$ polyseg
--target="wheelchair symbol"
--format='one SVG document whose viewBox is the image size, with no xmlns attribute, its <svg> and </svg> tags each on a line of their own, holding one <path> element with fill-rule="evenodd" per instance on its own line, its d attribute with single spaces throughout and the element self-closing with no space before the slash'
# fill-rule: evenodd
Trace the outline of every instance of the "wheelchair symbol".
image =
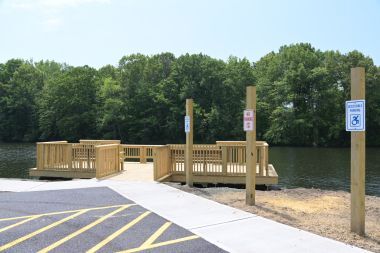
<svg viewBox="0 0 380 253">
<path fill-rule="evenodd" d="M 358 126 L 360 123 L 360 115 L 351 115 L 351 126 Z"/>
</svg>

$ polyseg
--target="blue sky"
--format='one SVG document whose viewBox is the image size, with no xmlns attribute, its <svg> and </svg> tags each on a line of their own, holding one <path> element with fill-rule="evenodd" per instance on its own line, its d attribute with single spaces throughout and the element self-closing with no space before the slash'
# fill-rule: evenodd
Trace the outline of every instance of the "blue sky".
<svg viewBox="0 0 380 253">
<path fill-rule="evenodd" d="M 376 65 L 380 65 L 380 0 L 319 0 L 277 0 L 255 1 L 221 0 L 66 0 L 0 0 L 0 63 L 12 58 L 32 59 L 36 61 L 46 59 L 64 62 L 76 66 L 86 64 L 97 68 L 107 64 L 117 65 L 120 58 L 124 55 L 135 53 L 152 54 L 163 52 L 171 52 L 178 56 L 185 53 L 202 53 L 225 60 L 231 55 L 256 61 L 269 52 L 278 50 L 281 45 L 302 42 L 309 42 L 316 48 L 323 50 L 338 50 L 343 53 L 356 49 L 373 58 Z"/>
</svg>

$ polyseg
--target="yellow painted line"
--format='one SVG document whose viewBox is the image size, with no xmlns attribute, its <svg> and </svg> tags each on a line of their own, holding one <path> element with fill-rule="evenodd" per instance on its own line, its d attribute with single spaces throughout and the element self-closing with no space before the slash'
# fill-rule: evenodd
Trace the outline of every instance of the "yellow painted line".
<svg viewBox="0 0 380 253">
<path fill-rule="evenodd" d="M 152 212 L 149 211 L 147 211 L 145 212 L 130 222 L 126 225 L 121 228 L 112 234 L 95 246 L 87 251 L 85 252 L 88 253 L 93 253 L 97 251 L 111 241 L 130 228 L 136 224 L 147 216 Z"/>
<path fill-rule="evenodd" d="M 140 247 L 127 250 L 118 252 L 119 253 L 130 253 L 142 251 L 150 249 L 168 245 L 174 244 L 190 240 L 193 240 L 199 238 L 199 236 L 197 235 L 193 235 L 191 236 L 185 237 L 173 240 L 152 244 L 145 247 Z"/>
<path fill-rule="evenodd" d="M 110 217 L 124 210 L 130 206 L 131 205 L 125 205 L 102 217 L 80 229 L 69 235 L 56 242 L 45 248 L 37 252 L 40 253 L 46 253 L 59 246 L 69 240 L 75 237 L 88 230 L 104 221 Z"/>
<path fill-rule="evenodd" d="M 71 213 L 75 213 L 81 211 L 87 210 L 88 211 L 105 209 L 118 207 L 125 206 L 125 204 L 123 205 L 117 205 L 98 207 L 91 208 L 72 210 L 65 211 L 49 212 L 51 213 L 37 214 L 38 215 L 43 216 L 57 215 L 62 214 Z M 16 217 L 4 218 L 0 219 L 0 221 L 6 221 L 19 219 L 30 218 L 36 216 L 36 215 L 27 215 L 29 216 L 22 216 Z M 137 204 L 130 204 L 130 206 L 135 205 Z"/>
<path fill-rule="evenodd" d="M 72 215 L 60 220 L 42 228 L 35 231 L 29 234 L 19 238 L 0 247 L 0 252 L 12 247 L 26 240 L 47 230 L 57 226 L 80 215 L 88 211 L 89 210 L 82 210 Z"/>
<path fill-rule="evenodd" d="M 34 216 L 33 216 L 29 218 L 14 224 L 8 226 L 1 229 L 0 228 L 0 233 L 3 232 L 7 230 L 23 224 L 27 222 L 38 218 L 42 216 L 40 215 L 36 215 Z"/>
<path fill-rule="evenodd" d="M 154 234 L 143 243 L 140 247 L 145 247 L 150 245 L 153 244 L 156 239 L 169 228 L 172 223 L 171 222 L 167 222 L 159 228 Z"/>
</svg>

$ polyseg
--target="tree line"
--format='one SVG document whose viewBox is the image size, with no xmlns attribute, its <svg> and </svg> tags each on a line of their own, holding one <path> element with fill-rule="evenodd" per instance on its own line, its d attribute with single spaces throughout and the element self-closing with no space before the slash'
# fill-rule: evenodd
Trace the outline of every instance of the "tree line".
<svg viewBox="0 0 380 253">
<path fill-rule="evenodd" d="M 366 69 L 367 145 L 380 146 L 380 68 L 374 64 L 372 59 L 357 51 L 343 54 L 337 51 L 320 51 L 305 43 L 281 46 L 278 52 L 271 52 L 253 64 L 245 58 L 230 57 L 227 61 L 215 59 L 203 54 L 187 54 L 176 57 L 170 53 L 151 55 L 134 54 L 122 57 L 117 66 L 107 65 L 99 69 L 86 66 L 75 67 L 51 61 L 36 62 L 19 59 L 12 59 L 0 65 L 0 142 L 62 140 L 76 141 L 80 139 L 120 139 L 126 143 L 183 143 L 185 139 L 184 126 L 185 98 L 194 98 L 195 143 L 212 143 L 218 140 L 242 140 L 246 137 L 242 129 L 242 112 L 245 106 L 245 86 L 254 84 L 257 88 L 257 139 L 268 141 L 272 145 L 321 146 L 346 146 L 349 142 L 349 134 L 345 130 L 345 115 L 344 102 L 350 99 L 350 68 L 360 66 Z"/>
</svg>

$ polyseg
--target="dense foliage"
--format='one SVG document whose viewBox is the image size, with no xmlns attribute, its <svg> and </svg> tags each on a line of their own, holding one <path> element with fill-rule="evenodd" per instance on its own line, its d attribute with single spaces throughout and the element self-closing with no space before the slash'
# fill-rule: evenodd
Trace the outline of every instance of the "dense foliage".
<svg viewBox="0 0 380 253">
<path fill-rule="evenodd" d="M 33 62 L 16 59 L 12 59 L 0 65 L 0 141 L 11 141 L 64 140 L 76 141 L 81 138 L 119 139 L 127 143 L 180 143 L 184 141 L 183 118 L 185 111 L 185 98 L 193 98 L 195 102 L 195 142 L 211 143 L 217 140 L 240 140 L 245 138 L 242 129 L 242 111 L 245 105 L 245 87 L 256 83 L 258 93 L 257 116 L 258 127 L 257 131 L 258 139 L 267 140 L 270 144 L 287 145 L 342 146 L 349 144 L 349 134 L 345 131 L 344 120 L 344 101 L 350 99 L 350 67 L 363 66 L 366 70 L 367 125 L 367 144 L 372 145 L 380 145 L 380 102 L 380 68 L 374 65 L 373 60 L 356 51 L 344 54 L 334 51 L 323 52 L 315 49 L 308 43 L 280 47 L 279 52 L 271 52 L 252 65 L 248 60 L 231 57 L 226 62 L 203 55 L 183 55 L 177 58 L 171 52 L 150 56 L 136 54 L 122 57 L 117 67 L 108 65 L 97 70 L 87 66 L 75 67 L 50 61 Z"/>
</svg>

